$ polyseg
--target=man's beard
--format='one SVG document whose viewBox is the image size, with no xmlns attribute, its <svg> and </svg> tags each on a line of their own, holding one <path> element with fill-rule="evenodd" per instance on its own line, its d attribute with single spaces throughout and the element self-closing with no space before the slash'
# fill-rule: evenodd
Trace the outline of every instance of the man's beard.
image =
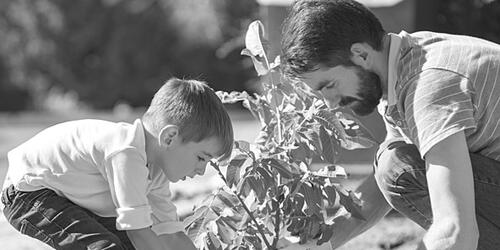
<svg viewBox="0 0 500 250">
<path fill-rule="evenodd" d="M 356 98 L 352 97 L 343 97 L 338 105 L 343 106 L 350 108 L 356 115 L 365 116 L 370 114 L 376 109 L 379 102 L 382 97 L 382 88 L 380 79 L 378 75 L 373 72 L 364 69 L 356 65 L 356 73 L 360 80 L 359 84 L 359 88 L 357 94 L 361 99 Z"/>
</svg>

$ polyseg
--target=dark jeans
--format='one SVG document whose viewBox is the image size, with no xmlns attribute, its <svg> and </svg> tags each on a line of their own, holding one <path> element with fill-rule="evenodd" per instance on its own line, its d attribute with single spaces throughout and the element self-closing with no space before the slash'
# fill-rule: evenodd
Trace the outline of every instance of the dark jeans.
<svg viewBox="0 0 500 250">
<path fill-rule="evenodd" d="M 31 192 L 25 192 L 17 191 L 12 185 L 3 191 L 1 200 L 5 207 L 3 211 L 4 215 L 12 226 L 22 233 L 39 240 L 56 249 L 88 249 L 93 250 L 108 249 L 133 250 L 134 248 L 127 236 L 125 231 L 118 231 L 115 226 L 116 217 L 100 217 L 89 211 L 81 207 L 76 205 L 67 199 L 58 195 L 53 191 L 49 189 L 44 189 Z"/>
<path fill-rule="evenodd" d="M 428 229 L 432 223 L 432 214 L 426 176 L 426 170 L 425 163 L 422 159 L 415 145 L 409 144 L 402 141 L 389 141 L 383 143 L 380 147 L 377 153 L 377 157 L 374 165 L 375 169 L 375 177 L 379 187 L 386 199 L 392 207 L 424 228 Z M 499 249 L 500 245 L 500 162 L 491 159 L 480 155 L 471 153 L 470 155 L 473 171 L 475 194 L 476 217 L 479 229 L 479 238 L 478 249 Z"/>
</svg>

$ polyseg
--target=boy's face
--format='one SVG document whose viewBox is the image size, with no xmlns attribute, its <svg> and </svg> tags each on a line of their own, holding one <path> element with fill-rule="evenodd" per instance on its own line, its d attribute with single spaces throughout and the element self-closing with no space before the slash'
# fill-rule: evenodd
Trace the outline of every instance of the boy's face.
<svg viewBox="0 0 500 250">
<path fill-rule="evenodd" d="M 162 146 L 162 151 L 157 159 L 157 163 L 162 169 L 171 182 L 176 182 L 180 180 L 185 180 L 186 176 L 192 178 L 197 175 L 203 175 L 205 171 L 207 163 L 212 159 L 218 157 L 217 153 L 220 152 L 221 145 L 218 139 L 214 137 L 203 140 L 199 142 L 183 142 L 181 137 L 177 136 L 168 147 Z"/>
</svg>

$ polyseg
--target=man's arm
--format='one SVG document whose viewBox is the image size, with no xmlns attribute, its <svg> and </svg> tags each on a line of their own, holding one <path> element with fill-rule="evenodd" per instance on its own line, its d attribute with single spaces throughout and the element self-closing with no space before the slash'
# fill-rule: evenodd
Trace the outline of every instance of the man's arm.
<svg viewBox="0 0 500 250">
<path fill-rule="evenodd" d="M 128 230 L 127 234 L 136 249 L 147 250 L 175 250 L 180 249 L 193 250 L 197 250 L 193 243 L 189 238 L 184 232 L 179 232 L 171 234 L 166 234 L 158 235 L 153 231 L 149 228 L 145 228 L 141 229 L 133 230 Z"/>
<path fill-rule="evenodd" d="M 346 220 L 336 221 L 334 225 L 333 237 L 329 240 L 333 249 L 337 248 L 341 246 L 351 239 L 362 233 L 373 226 L 389 212 L 391 208 L 381 193 L 373 175 L 371 175 L 365 179 L 355 191 L 361 193 L 361 199 L 363 200 L 362 213 L 366 220 L 364 221 L 351 217 Z"/>
<path fill-rule="evenodd" d="M 463 130 L 448 137 L 431 148 L 426 155 L 427 178 L 433 216 L 433 223 L 424 237 L 421 249 L 466 249 L 464 250 L 476 249 L 479 236 L 475 214 L 475 209 L 474 190 L 472 170 L 468 149 Z"/>
</svg>

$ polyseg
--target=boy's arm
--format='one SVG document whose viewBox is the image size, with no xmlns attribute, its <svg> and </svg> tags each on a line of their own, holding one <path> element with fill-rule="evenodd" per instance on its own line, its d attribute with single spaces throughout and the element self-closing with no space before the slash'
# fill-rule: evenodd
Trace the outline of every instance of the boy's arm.
<svg viewBox="0 0 500 250">
<path fill-rule="evenodd" d="M 128 237 L 136 249 L 153 250 L 160 249 L 164 249 L 163 244 L 157 235 L 149 228 L 141 228 L 143 229 L 128 230 L 126 231 Z"/>
<path fill-rule="evenodd" d="M 188 236 L 183 232 L 176 232 L 178 233 L 168 234 L 163 234 L 159 236 L 160 239 L 165 248 L 163 249 L 170 249 L 174 250 L 178 249 L 195 250 L 196 248 L 194 244 Z"/>
<path fill-rule="evenodd" d="M 196 249 L 193 243 L 184 232 L 184 225 L 178 218 L 176 206 L 171 200 L 171 192 L 169 186 L 169 182 L 164 173 L 158 169 L 151 169 L 152 178 L 151 183 L 151 189 L 147 196 L 153 212 L 151 216 L 153 223 L 151 230 L 159 239 L 164 247 L 163 249 Z"/>
<path fill-rule="evenodd" d="M 350 217 L 344 220 L 338 218 L 334 225 L 333 237 L 329 240 L 333 249 L 341 246 L 350 240 L 373 226 L 389 212 L 391 208 L 380 191 L 373 175 L 368 176 L 355 191 L 361 193 L 361 199 L 363 200 L 362 213 L 366 220 L 365 221 Z"/>
<path fill-rule="evenodd" d="M 179 232 L 171 234 L 166 234 L 158 235 L 149 228 L 144 228 L 142 229 L 132 230 L 128 230 L 127 234 L 136 249 L 147 250 L 172 250 L 183 249 L 192 250 L 197 249 L 192 242 L 184 232 Z"/>
</svg>

